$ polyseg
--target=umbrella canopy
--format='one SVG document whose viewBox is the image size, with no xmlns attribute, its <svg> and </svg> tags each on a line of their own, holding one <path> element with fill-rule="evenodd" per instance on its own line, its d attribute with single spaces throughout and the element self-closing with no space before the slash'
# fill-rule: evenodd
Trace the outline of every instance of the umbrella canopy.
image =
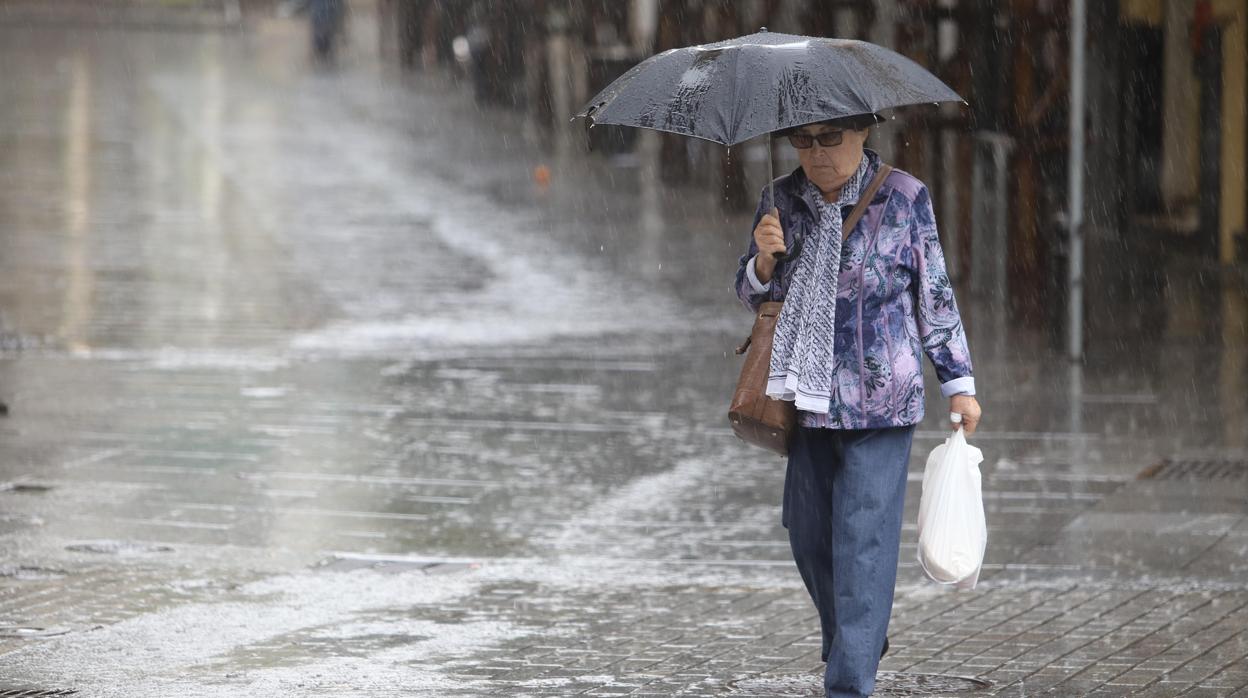
<svg viewBox="0 0 1248 698">
<path fill-rule="evenodd" d="M 890 50 L 867 42 L 775 33 L 764 31 L 725 41 L 670 50 L 647 59 L 619 77 L 592 99 L 576 117 L 589 117 L 593 123 L 641 127 L 696 137 L 731 146 L 762 134 L 829 119 L 874 114 L 882 110 L 906 105 L 963 100 L 951 89 L 920 65 Z"/>
</svg>

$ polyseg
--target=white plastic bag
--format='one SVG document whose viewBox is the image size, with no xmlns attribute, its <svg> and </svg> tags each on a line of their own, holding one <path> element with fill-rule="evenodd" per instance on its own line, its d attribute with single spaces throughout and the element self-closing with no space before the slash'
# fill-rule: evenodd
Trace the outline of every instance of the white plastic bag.
<svg viewBox="0 0 1248 698">
<path fill-rule="evenodd" d="M 929 578 L 940 584 L 955 584 L 960 588 L 973 589 L 977 582 L 987 542 L 986 522 L 983 506 L 979 465 L 983 459 L 982 451 L 966 442 L 963 429 L 959 427 L 944 443 L 934 448 L 926 461 L 918 519 L 918 561 Z"/>
</svg>

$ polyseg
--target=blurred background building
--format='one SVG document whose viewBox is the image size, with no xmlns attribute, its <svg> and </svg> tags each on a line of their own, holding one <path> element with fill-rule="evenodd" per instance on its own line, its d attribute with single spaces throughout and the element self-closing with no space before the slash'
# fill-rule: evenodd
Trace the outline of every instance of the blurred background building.
<svg viewBox="0 0 1248 698">
<path fill-rule="evenodd" d="M 718 40 L 759 29 L 868 40 L 893 48 L 932 70 L 967 98 L 970 106 L 901 112 L 871 142 L 891 162 L 916 174 L 933 188 L 947 251 L 957 275 L 977 289 L 1005 291 L 1012 317 L 1059 320 L 1065 306 L 1070 7 L 1066 0 L 465 0 L 380 0 L 381 46 L 394 61 L 408 67 L 465 66 L 480 101 L 521 110 L 552 133 L 586 127 L 567 118 L 612 79 L 643 58 L 669 48 Z M 1099 291 L 1130 294 L 1156 285 L 1139 274 L 1158 255 L 1184 254 L 1196 267 L 1225 268 L 1248 262 L 1245 113 L 1248 84 L 1248 5 L 1240 0 L 1098 0 L 1088 4 L 1086 227 L 1089 264 L 1109 265 L 1131 256 L 1116 287 Z M 765 174 L 763 144 L 734 151 L 665 135 L 660 159 L 664 179 L 721 189 L 726 207 L 751 210 Z M 626 129 L 599 127 L 585 133 L 589 148 L 606 156 L 625 157 L 634 150 L 638 135 Z"/>
<path fill-rule="evenodd" d="M 719 40 L 764 28 L 776 31 L 867 40 L 893 48 L 930 69 L 967 98 L 968 105 L 903 110 L 874 133 L 871 143 L 888 161 L 921 177 L 932 189 L 954 278 L 986 296 L 1003 300 L 1002 316 L 1061 330 L 1067 306 L 1070 0 L 349 0 L 353 14 L 376 19 L 378 49 L 386 62 L 407 70 L 456 74 L 465 81 L 482 107 L 514 111 L 530 136 L 572 141 L 590 157 L 605 157 L 624 167 L 636 164 L 643 135 L 631 130 L 568 120 L 596 91 L 644 58 L 670 48 Z M 1248 4 L 1241 0 L 1093 0 L 1088 3 L 1087 89 L 1084 227 L 1088 266 L 1099 267 L 1087 297 L 1139 298 L 1142 307 L 1162 293 L 1166 275 L 1149 273 L 1180 256 L 1192 274 L 1241 274 L 1248 263 L 1248 137 Z M 766 176 L 766 146 L 760 141 L 730 150 L 685 137 L 662 135 L 655 152 L 663 182 L 718 192 L 727 211 L 752 211 Z M 84 6 L 96 15 L 140 20 L 171 8 L 200 23 L 272 14 L 289 0 L 0 0 L 0 12 L 11 18 L 35 7 L 41 16 L 82 17 Z M 1086 322 L 1137 334 L 1150 321 L 1147 313 L 1109 319 L 1113 306 L 1088 302 Z M 795 164 L 786 148 L 775 148 L 782 170 Z"/>
</svg>

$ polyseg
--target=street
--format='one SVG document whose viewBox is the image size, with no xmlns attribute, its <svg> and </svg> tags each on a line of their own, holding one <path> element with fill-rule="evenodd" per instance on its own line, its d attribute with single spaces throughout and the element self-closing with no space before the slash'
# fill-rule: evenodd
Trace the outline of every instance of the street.
<svg viewBox="0 0 1248 698">
<path fill-rule="evenodd" d="M 724 418 L 751 319 L 731 293 L 732 276 L 748 241 L 750 217 L 721 213 L 711 193 L 658 184 L 650 161 L 613 163 L 540 136 L 522 114 L 474 105 L 472 91 L 442 72 L 401 73 L 377 62 L 361 40 L 333 67 L 311 63 L 302 24 L 270 19 L 241 31 L 177 32 L 0 26 L 0 397 L 12 410 L 0 423 L 0 687 L 76 688 L 82 696 L 818 695 L 819 623 L 797 573 L 778 517 L 785 462 L 739 443 Z M 1135 330 L 1131 296 L 1102 299 L 1123 324 L 1089 328 L 1107 339 L 1073 370 L 1040 329 L 1001 322 L 992 299 L 960 291 L 985 419 L 973 442 L 981 448 L 990 543 L 979 589 L 958 593 L 926 582 L 915 561 L 915 519 L 925 456 L 944 439 L 947 409 L 929 365 L 927 415 L 914 442 L 891 651 L 881 665 L 881 695 L 1248 696 L 1248 291 L 1241 277 L 1211 278 L 1177 258 L 1166 260 L 1170 287 Z M 899 672 L 981 678 L 934 689 Z"/>
</svg>

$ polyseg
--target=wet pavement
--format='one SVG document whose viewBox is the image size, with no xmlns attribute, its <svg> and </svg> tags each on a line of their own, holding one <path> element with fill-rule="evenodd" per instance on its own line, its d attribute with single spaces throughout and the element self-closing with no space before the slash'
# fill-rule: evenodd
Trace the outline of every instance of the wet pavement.
<svg viewBox="0 0 1248 698">
<path fill-rule="evenodd" d="M 72 687 L 89 696 L 488 695 L 813 695 L 818 685 L 818 625 L 792 564 L 778 509 L 783 463 L 737 443 L 722 414 L 739 366 L 731 351 L 751 322 L 728 290 L 750 221 L 720 213 L 710 192 L 657 187 L 653 159 L 611 164 L 544 137 L 515 112 L 478 110 L 467 87 L 443 76 L 398 74 L 373 62 L 365 16 L 347 55 L 334 67 L 311 65 L 300 25 L 266 20 L 233 34 L 0 26 L 0 396 L 13 410 L 0 424 L 0 686 Z M 1052 350 L 1046 329 L 1003 324 L 995 300 L 960 293 L 986 419 L 979 435 L 991 540 L 979 590 L 959 594 L 925 584 L 914 560 L 917 485 L 909 491 L 897 607 L 881 694 L 922 695 L 913 673 L 983 677 L 992 687 L 966 695 L 1248 696 L 1248 298 L 1240 276 L 1220 276 L 1179 256 L 1157 259 L 1165 288 L 1127 298 L 1107 251 L 1089 281 L 1096 325 L 1087 366 L 1071 370 Z M 929 368 L 929 416 L 917 434 L 911 480 L 918 483 L 925 454 L 943 438 L 940 398 Z M 545 164 L 555 173 L 549 187 L 534 182 L 533 167 Z"/>
</svg>

